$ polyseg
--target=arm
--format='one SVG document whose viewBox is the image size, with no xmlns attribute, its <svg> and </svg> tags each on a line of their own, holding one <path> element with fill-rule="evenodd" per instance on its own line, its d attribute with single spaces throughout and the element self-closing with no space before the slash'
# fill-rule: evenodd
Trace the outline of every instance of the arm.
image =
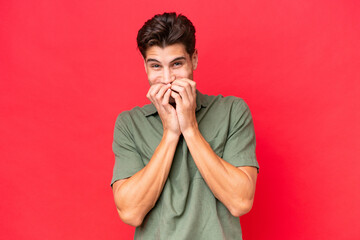
<svg viewBox="0 0 360 240">
<path fill-rule="evenodd" d="M 196 101 L 196 86 L 195 82 L 185 79 L 173 81 L 172 90 L 176 91 L 171 94 L 175 100 L 177 105 L 176 110 L 178 114 L 180 128 L 192 156 L 202 176 L 213 193 L 215 197 L 223 203 L 234 216 L 240 216 L 250 211 L 253 203 L 257 174 L 257 169 L 254 167 L 241 167 L 237 168 L 219 157 L 215 153 L 199 131 L 195 115 Z"/>
<path fill-rule="evenodd" d="M 113 191 L 115 202 L 119 215 L 123 222 L 133 226 L 139 226 L 148 212 L 152 209 L 161 193 L 168 176 L 171 165 L 178 140 L 177 138 L 165 133 L 160 143 L 148 164 L 141 170 L 129 178 L 118 181 L 113 184 Z"/>
<path fill-rule="evenodd" d="M 170 86 L 160 84 L 151 86 L 147 96 L 154 104 L 157 109 L 163 123 L 164 130 L 162 139 L 149 162 L 145 167 L 129 178 L 117 181 L 113 184 L 113 191 L 115 203 L 120 217 L 124 223 L 134 226 L 139 226 L 148 212 L 153 208 L 161 193 L 168 176 L 180 134 L 179 125 L 176 116 L 175 109 L 169 104 L 170 90 L 168 90 Z"/>
<path fill-rule="evenodd" d="M 193 129 L 188 131 L 184 136 L 192 156 L 202 176 L 216 198 L 220 200 L 228 209 L 232 215 L 238 217 L 245 214 L 250 211 L 253 203 L 257 176 L 257 169 L 254 167 L 236 167 L 217 156 L 203 137 L 198 129 Z"/>
</svg>

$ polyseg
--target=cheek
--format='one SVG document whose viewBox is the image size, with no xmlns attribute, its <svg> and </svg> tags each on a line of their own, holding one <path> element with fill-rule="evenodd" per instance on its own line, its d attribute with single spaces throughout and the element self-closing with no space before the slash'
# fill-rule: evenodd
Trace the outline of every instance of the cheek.
<svg viewBox="0 0 360 240">
<path fill-rule="evenodd" d="M 158 73 L 160 72 L 148 71 L 147 75 L 148 79 L 148 80 L 150 84 L 151 85 L 161 82 L 161 74 Z"/>
<path fill-rule="evenodd" d="M 191 69 L 187 68 L 183 68 L 181 69 L 177 69 L 173 72 L 176 77 L 176 79 L 185 78 L 190 78 L 192 74 L 192 73 Z"/>
</svg>

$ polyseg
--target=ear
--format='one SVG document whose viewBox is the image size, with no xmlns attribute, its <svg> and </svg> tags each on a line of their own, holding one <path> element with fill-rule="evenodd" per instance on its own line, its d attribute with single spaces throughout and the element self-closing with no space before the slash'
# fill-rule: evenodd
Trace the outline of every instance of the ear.
<svg viewBox="0 0 360 240">
<path fill-rule="evenodd" d="M 198 52 L 196 48 L 194 52 L 192 55 L 192 60 L 193 70 L 196 70 L 198 63 Z"/>
<path fill-rule="evenodd" d="M 146 61 L 143 57 L 144 62 L 144 66 L 146 74 L 147 74 L 147 70 Z"/>
</svg>

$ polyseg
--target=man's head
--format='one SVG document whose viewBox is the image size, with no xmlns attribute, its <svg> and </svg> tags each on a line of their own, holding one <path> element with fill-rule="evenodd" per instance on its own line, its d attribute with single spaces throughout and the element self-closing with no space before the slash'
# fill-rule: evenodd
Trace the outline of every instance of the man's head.
<svg viewBox="0 0 360 240">
<path fill-rule="evenodd" d="M 177 15 L 176 13 L 164 13 L 156 15 L 152 18 L 147 21 L 138 32 L 137 39 L 137 44 L 140 51 L 144 59 L 146 59 L 146 53 L 147 49 L 153 46 L 158 46 L 162 48 L 178 43 L 184 44 L 186 51 L 191 57 L 195 51 L 195 29 L 193 25 L 190 20 L 181 14 Z"/>
<path fill-rule="evenodd" d="M 139 30 L 137 38 L 138 47 L 144 59 L 145 69 L 150 85 L 160 83 L 167 84 L 172 82 L 176 79 L 180 79 L 185 78 L 193 80 L 193 72 L 197 66 L 197 52 L 195 48 L 195 28 L 188 18 L 182 15 L 176 15 L 176 13 L 165 13 L 160 15 L 156 15 L 145 23 L 143 27 Z"/>
<path fill-rule="evenodd" d="M 145 23 L 143 27 L 139 30 L 137 38 L 138 47 L 144 59 L 145 68 L 150 85 L 159 83 L 166 84 L 173 82 L 176 79 L 181 79 L 185 78 L 193 80 L 193 72 L 196 68 L 198 59 L 195 47 L 195 29 L 192 23 L 184 15 L 176 15 L 176 13 L 165 13 L 161 15 L 156 15 Z"/>
</svg>

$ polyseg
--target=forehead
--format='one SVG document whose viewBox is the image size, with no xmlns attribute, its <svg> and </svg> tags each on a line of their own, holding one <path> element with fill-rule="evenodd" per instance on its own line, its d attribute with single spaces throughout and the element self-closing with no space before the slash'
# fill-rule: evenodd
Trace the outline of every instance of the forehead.
<svg viewBox="0 0 360 240">
<path fill-rule="evenodd" d="M 174 44 L 167 46 L 163 48 L 158 46 L 154 46 L 150 47 L 146 50 L 146 59 L 144 60 L 150 59 L 148 58 L 155 59 L 161 61 L 170 61 L 175 58 L 182 57 L 189 58 L 189 54 L 186 52 L 185 47 L 183 44 L 179 43 L 178 44 Z"/>
</svg>

